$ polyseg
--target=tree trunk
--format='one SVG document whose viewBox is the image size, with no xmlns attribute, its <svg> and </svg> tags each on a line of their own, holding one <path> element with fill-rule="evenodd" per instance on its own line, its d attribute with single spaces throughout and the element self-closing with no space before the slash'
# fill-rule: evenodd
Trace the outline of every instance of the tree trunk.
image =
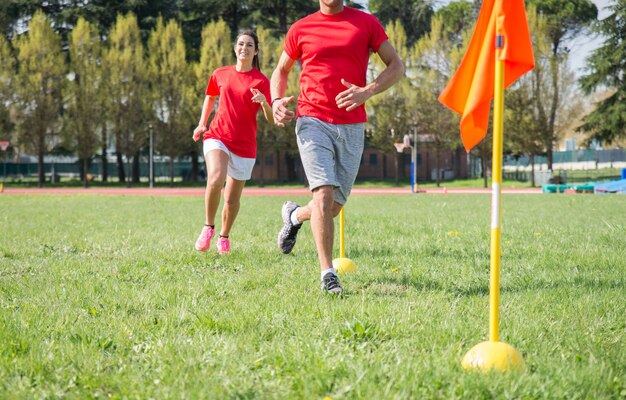
<svg viewBox="0 0 626 400">
<path fill-rule="evenodd" d="M 116 150 L 116 162 L 117 166 L 118 178 L 119 182 L 122 183 L 126 182 L 126 176 L 124 168 L 124 162 L 123 164 L 122 154 L 118 151 L 120 150 Z"/>
<path fill-rule="evenodd" d="M 487 165 L 487 161 L 486 157 L 481 157 L 481 162 L 483 171 L 484 184 L 484 188 L 488 188 L 488 182 Z"/>
<path fill-rule="evenodd" d="M 437 147 L 435 152 L 436 160 L 436 186 L 439 187 L 440 187 L 440 159 L 439 150 Z"/>
<path fill-rule="evenodd" d="M 281 3 L 282 3 L 280 8 L 278 9 L 279 13 L 279 25 L 280 31 L 282 34 L 286 34 L 288 29 L 287 16 L 288 11 L 287 4 L 286 0 L 282 0 Z"/>
<path fill-rule="evenodd" d="M 295 181 L 297 178 L 295 170 L 295 161 L 294 157 L 286 153 L 285 158 L 286 158 L 288 181 Z"/>
<path fill-rule="evenodd" d="M 44 153 L 42 149 L 41 148 L 38 152 L 38 187 L 41 188 L 43 187 L 45 180 L 44 159 Z M 52 169 L 51 174 L 51 182 L 52 180 L 52 174 L 54 174 L 54 172 Z"/>
<path fill-rule="evenodd" d="M 128 175 L 126 180 L 127 186 L 127 188 L 130 188 L 131 186 L 132 177 L 131 162 L 130 158 L 132 158 L 128 155 L 126 155 L 126 167 L 127 173 Z"/>
<path fill-rule="evenodd" d="M 197 152 L 198 151 L 194 150 L 191 153 L 191 178 L 192 182 L 198 182 L 199 170 L 199 165 Z"/>
<path fill-rule="evenodd" d="M 396 151 L 394 162 L 395 166 L 395 185 L 396 187 L 399 186 L 400 182 L 399 184 L 400 176 L 399 178 L 400 172 L 400 156 L 403 154 Z"/>
<path fill-rule="evenodd" d="M 138 150 L 133 157 L 132 179 L 133 184 L 134 183 L 139 183 L 140 181 L 140 154 Z"/>
<path fill-rule="evenodd" d="M 550 113 L 548 128 L 550 132 L 549 137 L 550 139 L 547 145 L 547 162 L 548 170 L 553 171 L 553 151 L 555 139 L 555 123 L 557 110 L 559 106 L 560 100 L 559 74 L 560 76 L 558 57 L 558 43 L 556 43 L 553 50 L 553 55 L 551 63 L 552 75 L 553 95 Z"/>
<path fill-rule="evenodd" d="M 383 180 L 384 180 L 388 177 L 387 164 L 387 156 L 384 152 L 382 155 L 382 164 L 383 176 Z"/>
<path fill-rule="evenodd" d="M 530 155 L 531 171 L 531 187 L 533 187 L 534 188 L 536 186 L 534 173 L 535 169 L 535 155 L 533 154 Z"/>
<path fill-rule="evenodd" d="M 427 148 L 426 147 L 424 155 L 425 161 L 424 165 L 425 169 L 425 181 L 428 182 L 430 181 L 430 175 L 431 177 L 430 170 L 430 161 L 429 163 L 430 150 Z"/>
<path fill-rule="evenodd" d="M 101 173 L 103 182 L 108 182 L 108 170 L 107 147 L 107 137 L 106 124 L 107 123 L 103 124 L 102 137 L 102 143 L 101 166 Z"/>
<path fill-rule="evenodd" d="M 86 173 L 84 158 L 79 158 L 78 161 L 79 179 L 80 181 L 84 181 Z"/>
<path fill-rule="evenodd" d="M 174 157 L 170 156 L 169 159 L 169 166 L 170 184 L 170 188 L 173 188 L 174 186 Z"/>
<path fill-rule="evenodd" d="M 547 146 L 547 169 L 550 171 L 554 170 L 553 169 L 553 150 L 554 146 L 552 140 Z"/>
<path fill-rule="evenodd" d="M 86 158 L 83 158 L 83 168 L 82 166 L 83 174 L 83 184 L 84 188 L 88 188 L 89 185 L 88 180 L 88 158 L 84 157 Z"/>
</svg>

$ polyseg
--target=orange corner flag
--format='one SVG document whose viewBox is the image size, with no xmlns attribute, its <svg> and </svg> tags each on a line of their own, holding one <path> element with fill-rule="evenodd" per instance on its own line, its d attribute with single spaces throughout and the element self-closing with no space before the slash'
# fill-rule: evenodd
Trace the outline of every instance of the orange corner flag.
<svg viewBox="0 0 626 400">
<path fill-rule="evenodd" d="M 439 101 L 454 111 L 462 115 L 460 126 L 461 136 L 465 148 L 468 152 L 482 140 L 486 134 L 488 125 L 491 100 L 494 96 L 494 90 L 496 26 L 496 18 L 504 40 L 504 44 L 499 61 L 504 61 L 504 75 L 505 87 L 509 86 L 525 73 L 534 68 L 534 58 L 523 0 L 483 0 L 476 26 L 467 51 L 457 71 L 439 97 Z"/>
</svg>

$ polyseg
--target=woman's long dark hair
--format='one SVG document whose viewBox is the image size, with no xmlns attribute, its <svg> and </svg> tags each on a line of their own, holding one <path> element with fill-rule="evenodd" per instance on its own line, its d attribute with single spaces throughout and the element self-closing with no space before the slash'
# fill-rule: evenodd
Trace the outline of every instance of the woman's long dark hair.
<svg viewBox="0 0 626 400">
<path fill-rule="evenodd" d="M 240 37 L 245 35 L 248 36 L 252 37 L 255 45 L 255 50 L 257 54 L 254 55 L 252 64 L 254 68 L 255 68 L 260 71 L 261 70 L 260 65 L 258 54 L 259 50 L 260 52 L 259 46 L 259 42 L 258 37 L 255 31 L 251 29 L 245 29 L 239 33 L 236 39 L 236 43 Z"/>
</svg>

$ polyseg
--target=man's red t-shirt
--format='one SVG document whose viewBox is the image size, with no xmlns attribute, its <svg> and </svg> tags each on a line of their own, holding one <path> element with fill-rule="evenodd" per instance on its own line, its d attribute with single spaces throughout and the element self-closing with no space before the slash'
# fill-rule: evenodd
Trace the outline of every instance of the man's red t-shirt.
<svg viewBox="0 0 626 400">
<path fill-rule="evenodd" d="M 267 101 L 270 101 L 270 82 L 261 72 L 254 68 L 247 72 L 238 72 L 234 66 L 225 66 L 215 70 L 211 76 L 206 91 L 206 95 L 213 96 L 219 96 L 219 101 L 216 113 L 210 124 L 209 129 L 203 134 L 203 140 L 210 138 L 222 141 L 231 152 L 241 157 L 256 158 L 256 150 L 257 114 L 261 105 L 251 100 L 253 96 L 250 89 L 255 88 L 265 95 Z"/>
<path fill-rule="evenodd" d="M 348 89 L 341 83 L 341 79 L 361 87 L 365 86 L 370 50 L 377 52 L 381 43 L 388 39 L 381 24 L 373 15 L 345 6 L 342 12 L 332 15 L 324 14 L 320 11 L 303 18 L 292 25 L 287 34 L 284 49 L 288 56 L 294 60 L 302 59 L 302 70 L 300 81 L 301 93 L 298 99 L 297 116 L 312 116 L 333 124 L 345 124 L 367 122 L 364 104 L 351 111 L 338 108 L 335 99 L 338 94 Z"/>
</svg>

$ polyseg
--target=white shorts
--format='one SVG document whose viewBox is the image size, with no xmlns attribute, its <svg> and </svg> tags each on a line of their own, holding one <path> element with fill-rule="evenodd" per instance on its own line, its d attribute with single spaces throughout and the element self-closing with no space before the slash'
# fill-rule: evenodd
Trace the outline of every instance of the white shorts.
<svg viewBox="0 0 626 400">
<path fill-rule="evenodd" d="M 238 180 L 250 180 L 256 159 L 254 158 L 246 158 L 238 156 L 230 151 L 220 140 L 214 139 L 206 139 L 203 143 L 203 151 L 205 160 L 209 157 L 208 153 L 213 150 L 219 150 L 225 153 L 229 156 L 228 170 L 227 174 L 232 178 Z"/>
</svg>

